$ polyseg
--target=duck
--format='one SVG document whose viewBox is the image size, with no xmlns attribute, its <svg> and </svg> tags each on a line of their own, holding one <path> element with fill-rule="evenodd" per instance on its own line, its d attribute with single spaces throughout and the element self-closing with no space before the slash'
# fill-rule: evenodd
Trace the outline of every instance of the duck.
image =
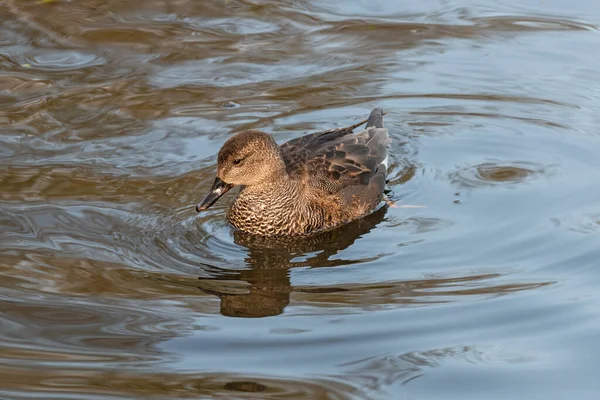
<svg viewBox="0 0 600 400">
<path fill-rule="evenodd" d="M 227 140 L 218 152 L 216 177 L 210 190 L 196 206 L 198 212 L 206 210 L 233 187 L 240 186 L 240 190 L 227 213 L 227 219 L 235 229 L 251 234 L 270 237 L 278 236 L 293 237 L 308 236 L 334 229 L 371 213 L 382 204 L 387 175 L 389 138 L 388 130 L 383 126 L 384 112 L 380 107 L 371 111 L 368 119 L 344 128 L 336 128 L 309 134 L 278 145 L 271 135 L 259 130 L 247 130 L 237 133 Z M 355 134 L 354 130 L 366 123 L 365 129 Z"/>
</svg>

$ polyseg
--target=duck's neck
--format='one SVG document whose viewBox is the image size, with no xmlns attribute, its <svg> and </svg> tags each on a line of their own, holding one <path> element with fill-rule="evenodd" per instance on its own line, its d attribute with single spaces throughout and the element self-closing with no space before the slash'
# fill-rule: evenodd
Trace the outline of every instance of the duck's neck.
<svg viewBox="0 0 600 400">
<path fill-rule="evenodd" d="M 286 165 L 284 161 L 279 148 L 276 147 L 273 149 L 276 153 L 274 160 L 275 160 L 273 165 L 272 172 L 268 178 L 265 181 L 275 182 L 282 181 L 290 179 L 286 169 Z"/>
<path fill-rule="evenodd" d="M 286 183 L 290 180 L 288 174 L 286 170 L 286 166 L 284 162 L 279 153 L 273 159 L 269 161 L 268 172 L 267 174 L 261 175 L 260 180 L 252 185 L 245 187 L 249 188 L 253 188 L 252 190 L 260 191 L 267 187 L 270 187 L 276 185 L 280 185 Z M 278 149 L 275 150 L 279 151 Z"/>
</svg>

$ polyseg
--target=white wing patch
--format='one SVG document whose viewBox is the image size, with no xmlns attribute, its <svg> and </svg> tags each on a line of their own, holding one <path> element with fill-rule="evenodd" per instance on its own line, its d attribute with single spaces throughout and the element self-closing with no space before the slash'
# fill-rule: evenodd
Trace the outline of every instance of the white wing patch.
<svg viewBox="0 0 600 400">
<path fill-rule="evenodd" d="M 385 167 L 387 169 L 389 166 L 389 155 L 386 155 L 385 159 L 381 162 Z"/>
</svg>

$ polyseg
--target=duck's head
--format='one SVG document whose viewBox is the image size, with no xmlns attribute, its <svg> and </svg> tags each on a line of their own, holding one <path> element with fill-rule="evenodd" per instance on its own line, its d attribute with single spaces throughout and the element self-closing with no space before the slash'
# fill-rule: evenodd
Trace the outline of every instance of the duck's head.
<svg viewBox="0 0 600 400">
<path fill-rule="evenodd" d="M 275 180 L 285 173 L 285 166 L 278 146 L 274 140 L 269 134 L 256 130 L 247 130 L 236 134 L 225 142 L 218 154 L 217 176 L 209 192 L 196 207 L 197 211 L 205 210 L 215 203 L 218 199 L 234 186 L 252 186 Z"/>
</svg>

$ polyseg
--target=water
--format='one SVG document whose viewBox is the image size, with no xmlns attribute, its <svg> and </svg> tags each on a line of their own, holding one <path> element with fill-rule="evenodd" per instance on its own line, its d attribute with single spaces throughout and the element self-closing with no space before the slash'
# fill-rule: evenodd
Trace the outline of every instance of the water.
<svg viewBox="0 0 600 400">
<path fill-rule="evenodd" d="M 0 393 L 2 399 L 441 399 L 596 399 L 599 393 L 600 271 L 597 267 L 600 241 L 600 55 L 598 51 L 600 8 L 595 0 L 345 1 L 27 1 L 5 0 L 0 6 Z M 348 125 L 365 118 L 373 107 L 383 107 L 392 137 L 389 196 L 399 205 L 423 206 L 383 208 L 365 219 L 310 240 L 279 243 L 247 237 L 230 229 L 223 216 L 233 196 L 227 196 L 204 214 L 195 214 L 194 206 L 212 184 L 217 151 L 234 130 L 263 128 L 282 142 L 316 130 Z"/>
</svg>

